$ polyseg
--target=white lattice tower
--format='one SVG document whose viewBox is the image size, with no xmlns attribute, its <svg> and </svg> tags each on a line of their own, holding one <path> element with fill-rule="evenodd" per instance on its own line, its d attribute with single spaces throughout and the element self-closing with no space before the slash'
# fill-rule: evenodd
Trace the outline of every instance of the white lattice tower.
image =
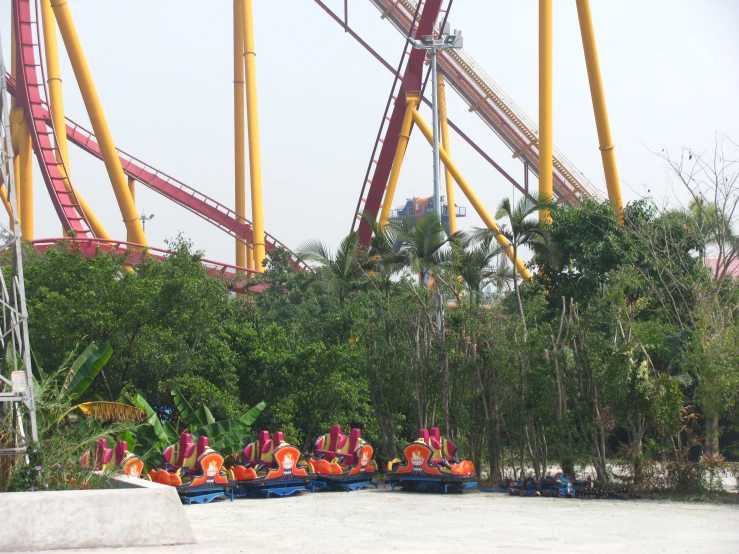
<svg viewBox="0 0 739 554">
<path fill-rule="evenodd" d="M 1 117 L 0 134 L 0 169 L 3 185 L 12 209 L 13 217 L 11 228 L 7 228 L 1 222 L 0 255 L 12 258 L 12 271 L 8 277 L 0 270 L 0 305 L 2 312 L 0 323 L 0 427 L 9 432 L 13 440 L 0 443 L 0 455 L 25 454 L 30 441 L 36 442 L 38 438 L 28 330 L 28 318 L 25 295 L 21 243 L 22 232 L 18 217 L 17 189 L 14 176 L 12 139 L 10 135 L 9 96 L 6 85 L 6 68 L 0 47 L 0 76 L 2 88 L 0 92 Z M 30 436 L 25 432 L 30 422 Z"/>
</svg>

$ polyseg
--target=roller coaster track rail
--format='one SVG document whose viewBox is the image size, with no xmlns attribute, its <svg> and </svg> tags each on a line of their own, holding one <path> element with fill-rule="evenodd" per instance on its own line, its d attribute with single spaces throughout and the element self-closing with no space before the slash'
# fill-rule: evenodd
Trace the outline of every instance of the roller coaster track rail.
<svg viewBox="0 0 739 554">
<path fill-rule="evenodd" d="M 444 74 L 448 84 L 461 96 L 470 107 L 506 144 L 516 156 L 527 160 L 531 170 L 538 175 L 538 130 L 536 126 L 464 49 L 450 49 L 439 52 L 439 69 Z M 560 200 L 570 204 L 578 203 L 578 195 L 602 199 L 603 195 L 588 180 L 556 147 L 553 156 L 555 194 Z M 408 36 L 418 4 L 412 0 L 369 0 L 403 36 Z"/>
</svg>

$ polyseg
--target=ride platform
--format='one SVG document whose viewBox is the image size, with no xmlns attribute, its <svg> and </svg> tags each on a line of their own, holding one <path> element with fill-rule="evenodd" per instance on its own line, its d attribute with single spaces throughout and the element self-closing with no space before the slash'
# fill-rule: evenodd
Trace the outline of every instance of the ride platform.
<svg viewBox="0 0 739 554">
<path fill-rule="evenodd" d="M 311 472 L 316 474 L 316 479 L 326 486 L 323 487 L 331 490 L 358 491 L 370 486 L 378 488 L 379 484 L 373 481 L 373 475 L 377 470 L 377 465 L 373 459 L 373 449 L 371 445 L 362 439 L 360 429 L 352 429 L 348 436 L 343 434 L 340 426 L 334 425 L 329 432 L 318 439 L 315 444 L 315 458 L 308 459 L 308 466 Z"/>
<path fill-rule="evenodd" d="M 316 488 L 325 488 L 325 484 L 312 480 L 291 480 L 266 482 L 244 481 L 235 482 L 230 490 L 233 495 L 248 497 L 255 497 L 262 496 L 268 498 L 273 496 L 280 497 L 289 496 L 295 493 L 305 491 L 314 492 Z"/>
<path fill-rule="evenodd" d="M 181 502 L 188 505 L 193 504 L 203 504 L 212 502 L 214 500 L 222 498 L 229 498 L 232 502 L 234 498 L 234 494 L 228 490 L 221 487 L 208 488 L 204 487 L 191 488 L 185 486 L 181 487 L 177 487 L 177 491 L 180 498 Z"/>
<path fill-rule="evenodd" d="M 348 478 L 334 477 L 326 475 L 318 475 L 318 483 L 322 484 L 325 489 L 334 491 L 341 490 L 348 492 L 358 491 L 368 487 L 379 488 L 379 483 L 373 480 L 372 477 L 361 477 L 354 479 Z"/>
<path fill-rule="evenodd" d="M 441 436 L 438 427 L 429 430 L 421 429 L 417 440 L 407 445 L 403 451 L 402 459 L 395 459 L 388 463 L 385 483 L 390 485 L 393 490 L 400 487 L 406 490 L 419 491 L 452 492 L 463 492 L 477 487 L 474 465 L 466 460 L 460 462 L 457 456 L 457 448 L 455 444 Z"/>
</svg>

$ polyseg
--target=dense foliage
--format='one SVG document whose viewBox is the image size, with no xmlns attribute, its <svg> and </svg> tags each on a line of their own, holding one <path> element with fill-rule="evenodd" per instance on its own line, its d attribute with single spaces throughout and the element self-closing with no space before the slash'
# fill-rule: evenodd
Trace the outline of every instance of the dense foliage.
<svg viewBox="0 0 739 554">
<path fill-rule="evenodd" d="M 531 281 L 521 281 L 495 243 L 500 236 L 488 231 L 446 237 L 437 218 L 429 216 L 416 223 L 398 222 L 378 227 L 370 249 L 361 248 L 355 233 L 343 240 L 335 254 L 319 242 L 305 244 L 304 256 L 315 261 L 315 273 L 293 271 L 284 252 L 273 252 L 262 279 L 270 285 L 262 294 L 233 297 L 223 282 L 208 277 L 187 241 L 171 243 L 172 256 L 127 270 L 122 259 L 102 253 L 88 260 L 68 245 L 27 254 L 26 273 L 31 339 L 38 367 L 59 367 L 80 340 L 110 343 L 115 353 L 82 400 L 146 399 L 163 423 L 180 413 L 170 391 L 178 390 L 195 406 L 207 404 L 216 420 L 236 419 L 263 400 L 267 405 L 259 420 L 259 428 L 284 430 L 288 439 L 304 450 L 333 424 L 361 428 L 382 459 L 393 458 L 421 427 L 437 425 L 495 481 L 506 469 L 544 474 L 555 464 L 571 472 L 575 465 L 592 464 L 600 480 L 613 479 L 613 461 L 622 461 L 638 484 L 694 486 L 698 478 L 691 462 L 735 456 L 739 377 L 738 285 L 734 278 L 707 269 L 702 260 L 716 240 L 716 227 L 689 211 L 660 211 L 644 201 L 629 205 L 620 220 L 609 204 L 586 201 L 580 208 L 551 207 L 552 224 L 535 224 L 540 203 L 531 198 L 502 204 L 503 232 L 521 253 L 533 252 Z"/>
</svg>

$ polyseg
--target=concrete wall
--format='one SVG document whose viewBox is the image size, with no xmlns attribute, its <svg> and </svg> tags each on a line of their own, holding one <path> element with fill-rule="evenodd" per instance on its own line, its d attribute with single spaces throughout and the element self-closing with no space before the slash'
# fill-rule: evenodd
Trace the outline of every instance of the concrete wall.
<svg viewBox="0 0 739 554">
<path fill-rule="evenodd" d="M 0 552 L 35 550 L 72 549 L 103 547 L 128 547 L 195 543 L 195 539 L 189 520 L 174 488 L 138 479 L 118 477 L 111 480 L 111 489 L 103 490 L 2 493 L 0 500 Z"/>
</svg>

